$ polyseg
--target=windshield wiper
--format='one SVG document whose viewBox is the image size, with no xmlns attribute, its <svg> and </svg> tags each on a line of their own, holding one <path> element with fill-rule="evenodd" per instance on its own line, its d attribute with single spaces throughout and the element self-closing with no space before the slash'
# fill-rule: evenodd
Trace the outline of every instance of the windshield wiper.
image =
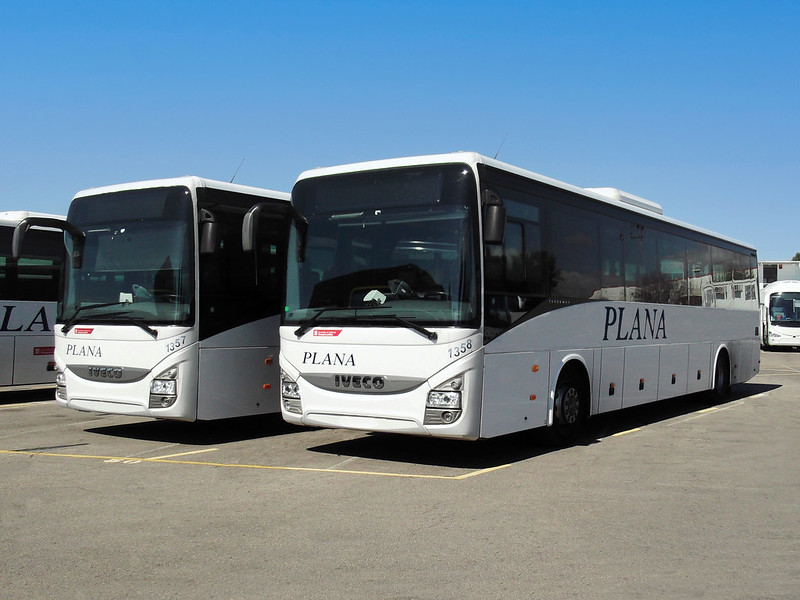
<svg viewBox="0 0 800 600">
<path fill-rule="evenodd" d="M 385 315 L 379 314 L 381 315 L 375 315 L 375 320 L 388 319 L 399 323 L 406 327 L 419 333 L 432 342 L 436 342 L 439 334 L 413 322 L 393 314 Z M 369 316 L 366 317 L 369 321 Z M 388 305 L 387 308 L 391 308 Z M 358 318 L 364 318 L 363 316 Z"/>
<path fill-rule="evenodd" d="M 410 321 L 393 314 L 386 315 L 382 314 L 370 315 L 361 315 L 355 314 L 352 318 L 357 321 L 360 320 L 391 320 L 419 333 L 432 342 L 436 342 L 438 338 L 437 333 Z M 331 310 L 346 310 L 348 309 L 357 311 L 359 309 L 352 307 L 329 307 L 321 309 L 310 318 L 302 323 L 293 333 L 300 338 L 311 329 L 315 326 L 320 316 L 324 313 Z M 392 307 L 389 305 L 367 307 L 372 310 L 379 309 L 387 309 Z"/>
<path fill-rule="evenodd" d="M 372 320 L 377 321 L 384 319 L 388 319 L 400 324 L 421 334 L 433 342 L 439 339 L 439 336 L 436 332 L 403 318 L 396 315 L 385 315 L 378 314 L 374 315 L 355 315 L 357 320 L 363 319 L 368 321 Z M 384 309 L 393 307 L 389 304 L 386 304 L 379 307 L 378 306 L 370 307 L 373 309 L 380 308 Z"/>
<path fill-rule="evenodd" d="M 146 322 L 141 319 L 133 317 L 126 316 L 126 313 L 116 313 L 108 315 L 116 319 L 118 317 L 122 317 L 120 320 L 126 321 L 134 325 L 139 327 L 155 339 L 157 339 L 158 335 L 158 331 L 149 326 Z"/>
<path fill-rule="evenodd" d="M 116 301 L 114 302 L 93 304 L 77 307 L 75 311 L 70 318 L 66 321 L 62 327 L 62 333 L 67 333 L 78 323 L 80 314 L 85 310 L 109 307 L 111 306 L 128 304 L 130 302 L 124 301 Z"/>
<path fill-rule="evenodd" d="M 103 308 L 118 305 L 127 305 L 131 302 L 123 301 L 117 301 L 115 302 L 95 304 L 79 307 L 71 317 L 65 323 L 62 327 L 62 333 L 67 333 L 80 321 L 79 314 L 83 311 L 89 309 Z M 139 327 L 155 339 L 157 339 L 158 331 L 152 328 L 143 320 L 127 316 L 127 312 L 107 313 L 102 316 L 112 319 L 121 319 Z"/>
</svg>

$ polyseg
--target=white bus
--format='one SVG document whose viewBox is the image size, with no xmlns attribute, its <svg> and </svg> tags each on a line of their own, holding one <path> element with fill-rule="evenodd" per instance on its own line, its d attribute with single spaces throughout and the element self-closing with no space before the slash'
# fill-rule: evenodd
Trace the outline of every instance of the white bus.
<svg viewBox="0 0 800 600">
<path fill-rule="evenodd" d="M 773 347 L 800 347 L 800 280 L 785 280 L 774 282 L 766 286 L 761 292 L 762 346 L 766 349 Z"/>
<path fill-rule="evenodd" d="M 12 245 L 13 233 L 20 221 L 29 217 L 63 219 L 57 216 L 25 211 L 0 211 L 0 388 L 26 386 L 55 386 L 54 340 L 53 327 L 55 322 L 56 302 L 64 249 L 61 231 L 41 229 L 32 234 L 24 254 L 16 259 L 12 258 Z"/>
<path fill-rule="evenodd" d="M 761 289 L 772 283 L 779 281 L 794 280 L 800 280 L 800 261 L 759 261 L 759 280 L 761 284 Z"/>
<path fill-rule="evenodd" d="M 759 324 L 756 250 L 749 246 L 666 218 L 657 204 L 612 189 L 585 190 L 469 152 L 321 168 L 301 174 L 292 191 L 293 205 L 308 221 L 290 236 L 286 307 L 281 326 L 282 412 L 285 421 L 305 425 L 476 439 L 550 425 L 557 438 L 569 438 L 589 416 L 662 399 L 712 389 L 724 396 L 731 384 L 750 380 L 759 370 Z"/>
<path fill-rule="evenodd" d="M 191 421 L 279 412 L 278 328 L 283 296 L 291 203 L 289 194 L 188 176 L 102 187 L 79 192 L 70 204 L 65 230 L 68 257 L 56 321 L 55 339 L 57 374 L 56 399 L 59 405 L 80 410 Z M 27 228 L 41 223 L 32 218 L 20 225 L 18 244 Z"/>
</svg>

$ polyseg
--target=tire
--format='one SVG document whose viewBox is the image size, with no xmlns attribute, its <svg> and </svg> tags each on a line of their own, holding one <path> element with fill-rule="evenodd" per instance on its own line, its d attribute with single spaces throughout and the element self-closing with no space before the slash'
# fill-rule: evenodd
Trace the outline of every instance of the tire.
<svg viewBox="0 0 800 600">
<path fill-rule="evenodd" d="M 730 364 L 727 353 L 723 351 L 719 355 L 716 362 L 714 373 L 714 379 L 713 386 L 711 390 L 711 397 L 716 402 L 721 402 L 729 397 L 731 390 Z"/>
<path fill-rule="evenodd" d="M 553 442 L 559 445 L 574 443 L 584 429 L 588 412 L 588 387 L 585 380 L 577 374 L 575 369 L 566 368 L 560 376 L 556 388 L 554 399 L 554 413 L 553 424 L 550 428 L 550 436 Z"/>
</svg>

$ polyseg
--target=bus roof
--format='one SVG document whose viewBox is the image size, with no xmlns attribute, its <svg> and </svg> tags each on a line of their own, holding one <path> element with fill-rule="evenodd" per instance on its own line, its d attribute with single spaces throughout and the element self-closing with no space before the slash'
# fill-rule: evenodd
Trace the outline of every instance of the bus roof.
<svg viewBox="0 0 800 600">
<path fill-rule="evenodd" d="M 761 291 L 762 295 L 762 299 L 774 293 L 780 293 L 786 291 L 791 291 L 800 292 L 800 281 L 796 280 L 780 280 L 767 284 Z"/>
<path fill-rule="evenodd" d="M 5 226 L 10 226 L 15 227 L 22 220 L 29 217 L 40 217 L 49 218 L 64 219 L 64 215 L 57 215 L 45 213 L 17 210 L 19 211 L 0 211 L 0 225 Z"/>
<path fill-rule="evenodd" d="M 749 244 L 721 234 L 664 216 L 659 204 L 614 188 L 583 188 L 527 170 L 472 152 L 456 152 L 444 154 L 428 155 L 379 160 L 312 169 L 303 172 L 298 176 L 297 181 L 308 178 L 353 172 L 421 165 L 444 164 L 458 162 L 474 166 L 482 164 L 512 173 L 604 203 L 705 235 L 710 236 L 755 252 L 755 247 Z"/>
<path fill-rule="evenodd" d="M 191 189 L 202 188 L 208 188 L 276 199 L 290 201 L 290 193 L 226 182 L 188 175 L 179 177 L 138 181 L 85 189 L 75 194 L 74 198 L 130 190 L 162 187 L 185 186 Z"/>
</svg>

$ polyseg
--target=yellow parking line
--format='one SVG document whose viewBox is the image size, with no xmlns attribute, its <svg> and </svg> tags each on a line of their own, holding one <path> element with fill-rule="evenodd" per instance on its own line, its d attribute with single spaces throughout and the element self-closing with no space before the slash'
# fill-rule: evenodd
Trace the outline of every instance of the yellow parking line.
<svg viewBox="0 0 800 600">
<path fill-rule="evenodd" d="M 0 410 L 8 408 L 16 408 L 30 406 L 40 405 L 54 403 L 54 400 L 47 399 L 49 400 L 30 401 L 28 402 L 5 404 L 0 404 Z"/>
<path fill-rule="evenodd" d="M 211 448 L 207 449 L 203 449 L 192 451 L 161 456 L 155 457 L 150 457 L 150 460 L 160 460 L 178 457 L 203 453 L 218 451 L 218 448 Z"/>
<path fill-rule="evenodd" d="M 506 468 L 511 466 L 511 464 L 503 464 L 505 465 L 500 465 L 483 469 L 465 474 L 457 476 L 447 477 L 453 479 L 461 480 L 473 477 Z"/>
<path fill-rule="evenodd" d="M 609 437 L 617 437 L 625 435 L 636 432 L 641 431 L 641 428 L 637 427 L 632 429 L 619 432 L 613 434 Z"/>
<path fill-rule="evenodd" d="M 368 471 L 319 468 L 240 464 L 235 464 L 179 460 L 159 458 L 142 458 L 135 461 L 169 464 L 174 464 L 251 469 L 283 471 L 330 473 L 416 479 L 455 480 L 461 480 L 504 468 L 511 465 L 501 465 L 456 476 L 391 473 Z M 0 454 L 39 456 L 62 458 L 73 458 L 102 460 L 108 462 L 120 462 L 131 461 L 131 457 L 122 457 L 38 452 L 4 450 L 0 450 Z"/>
</svg>

